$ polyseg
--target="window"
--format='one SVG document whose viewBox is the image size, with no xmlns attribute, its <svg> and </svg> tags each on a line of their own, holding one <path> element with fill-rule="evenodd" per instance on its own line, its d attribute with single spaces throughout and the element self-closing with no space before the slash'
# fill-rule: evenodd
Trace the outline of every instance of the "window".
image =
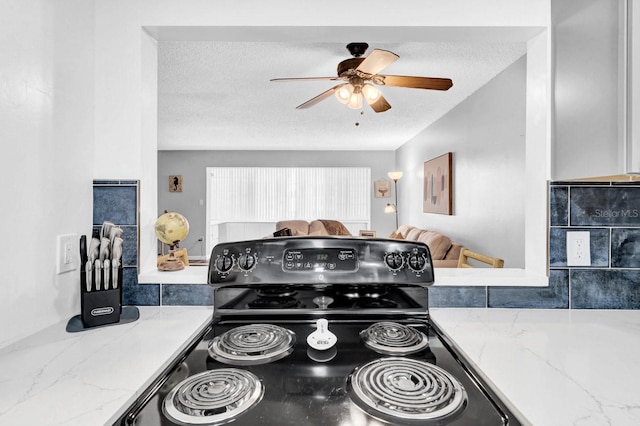
<svg viewBox="0 0 640 426">
<path fill-rule="evenodd" d="M 370 221 L 370 211 L 371 173 L 369 168 L 359 167 L 352 168 L 320 167 L 305 168 L 291 167 L 208 167 L 207 174 L 207 248 L 209 253 L 215 243 L 228 239 L 220 236 L 220 225 L 225 224 L 265 224 L 260 235 L 248 235 L 248 238 L 260 238 L 275 231 L 275 222 L 280 220 L 299 219 L 311 221 L 317 219 L 333 219 L 342 221 L 348 228 L 350 223 L 357 223 L 359 228 L 367 228 Z"/>
</svg>

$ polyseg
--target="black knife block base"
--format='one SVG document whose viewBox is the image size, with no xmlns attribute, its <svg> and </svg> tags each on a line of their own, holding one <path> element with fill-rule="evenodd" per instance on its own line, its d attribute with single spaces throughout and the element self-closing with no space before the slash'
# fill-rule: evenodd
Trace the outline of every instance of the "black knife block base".
<svg viewBox="0 0 640 426">
<path fill-rule="evenodd" d="M 79 332 L 94 329 L 96 328 L 129 323 L 133 322 L 139 319 L 140 314 L 138 308 L 135 306 L 123 306 L 119 321 L 114 323 L 105 324 L 101 326 L 85 327 L 81 315 L 77 315 L 69 319 L 66 326 L 66 331 L 69 333 Z"/>
<path fill-rule="evenodd" d="M 85 328 L 120 322 L 122 307 L 123 268 L 119 265 L 118 272 L 117 283 L 113 282 L 113 276 L 105 276 L 105 269 L 93 270 L 92 276 L 90 277 L 92 281 L 96 280 L 102 283 L 102 289 L 98 290 L 93 282 L 89 287 L 92 291 L 87 291 L 85 269 L 83 266 L 80 271 L 81 301 L 81 318 Z M 104 290 L 106 283 L 109 290 Z"/>
<path fill-rule="evenodd" d="M 92 327 L 119 322 L 121 313 L 121 291 L 119 287 L 118 289 L 105 290 L 90 292 L 82 292 L 81 315 L 85 327 Z"/>
</svg>

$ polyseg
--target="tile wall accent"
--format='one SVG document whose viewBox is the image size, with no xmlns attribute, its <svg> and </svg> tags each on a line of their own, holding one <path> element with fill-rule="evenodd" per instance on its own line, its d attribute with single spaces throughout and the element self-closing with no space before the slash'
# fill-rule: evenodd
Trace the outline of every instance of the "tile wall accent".
<svg viewBox="0 0 640 426">
<path fill-rule="evenodd" d="M 549 186 L 549 253 L 550 283 L 548 287 L 430 287 L 430 307 L 469 307 L 563 309 L 640 309 L 640 183 L 581 182 L 552 182 Z M 99 228 L 104 220 L 109 220 L 124 228 L 124 245 L 123 304 L 131 305 L 212 305 L 212 291 L 208 286 L 192 284 L 138 284 L 137 279 L 137 255 L 139 225 L 138 216 L 139 182 L 134 180 L 95 180 L 94 185 L 94 227 Z M 590 235 L 591 267 L 569 267 L 566 258 L 566 232 L 571 230 L 588 231 Z"/>
<path fill-rule="evenodd" d="M 99 229 L 104 221 L 110 221 L 123 228 L 124 251 L 123 256 L 123 305 L 155 306 L 160 305 L 212 305 L 212 292 L 209 286 L 182 284 L 178 285 L 162 284 L 139 284 L 137 280 L 138 272 L 139 222 L 139 180 L 93 180 L 93 223 L 94 229 Z"/>
<path fill-rule="evenodd" d="M 434 287 L 430 289 L 430 307 L 464 307 L 527 308 L 617 309 L 640 309 L 640 182 L 552 182 L 549 186 L 549 254 L 550 282 L 549 287 Z M 591 265 L 584 267 L 567 266 L 566 235 L 568 231 L 588 231 L 590 235 L 590 247 Z"/>
</svg>

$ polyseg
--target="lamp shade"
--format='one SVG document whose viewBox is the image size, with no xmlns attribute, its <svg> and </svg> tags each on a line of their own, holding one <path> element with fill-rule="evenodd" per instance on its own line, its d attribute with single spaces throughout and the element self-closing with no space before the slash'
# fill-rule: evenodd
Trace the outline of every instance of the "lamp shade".
<svg viewBox="0 0 640 426">
<path fill-rule="evenodd" d="M 352 93 L 348 101 L 347 106 L 352 109 L 358 109 L 362 108 L 363 103 L 362 102 L 362 97 L 361 93 L 354 93 L 356 92 Z"/>
<path fill-rule="evenodd" d="M 350 84 L 344 84 L 337 90 L 336 90 L 335 94 L 336 98 L 342 103 L 346 105 L 349 100 L 353 91 L 353 86 Z"/>
<path fill-rule="evenodd" d="M 403 175 L 403 172 L 401 171 L 391 171 L 393 172 L 388 172 L 388 177 L 395 181 L 399 180 Z"/>
<path fill-rule="evenodd" d="M 384 211 L 386 213 L 392 213 L 396 212 L 396 208 L 394 204 L 387 203 L 387 204 Z"/>
<path fill-rule="evenodd" d="M 362 93 L 364 96 L 366 101 L 370 104 L 374 102 L 380 97 L 380 93 L 373 85 L 369 84 L 365 84 L 362 88 Z"/>
</svg>

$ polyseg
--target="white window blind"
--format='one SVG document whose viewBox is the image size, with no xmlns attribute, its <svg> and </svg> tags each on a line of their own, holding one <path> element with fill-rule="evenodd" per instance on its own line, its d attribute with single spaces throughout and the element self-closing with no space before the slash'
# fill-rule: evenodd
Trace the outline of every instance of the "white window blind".
<svg viewBox="0 0 640 426">
<path fill-rule="evenodd" d="M 222 223 L 276 222 L 282 220 L 298 219 L 311 221 L 318 219 L 331 219 L 347 222 L 370 223 L 370 197 L 371 189 L 370 168 L 362 167 L 347 168 L 335 167 L 208 167 L 206 171 L 207 175 L 207 243 L 208 251 L 217 241 L 217 226 Z"/>
</svg>

